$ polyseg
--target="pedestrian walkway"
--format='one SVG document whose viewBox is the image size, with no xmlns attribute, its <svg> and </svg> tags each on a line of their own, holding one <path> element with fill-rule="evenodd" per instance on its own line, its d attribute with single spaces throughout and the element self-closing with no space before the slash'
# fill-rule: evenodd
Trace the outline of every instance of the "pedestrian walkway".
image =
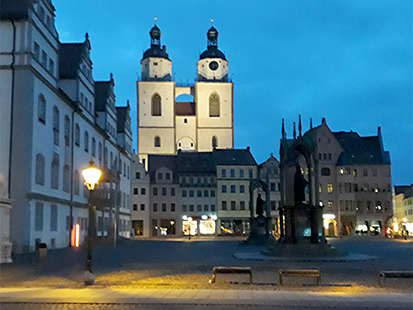
<svg viewBox="0 0 413 310">
<path fill-rule="evenodd" d="M 72 289 L 40 288 L 0 288 L 0 309 L 2 303 L 48 303 L 109 304 L 113 303 L 118 304 L 199 304 L 222 305 L 266 305 L 289 306 L 299 305 L 318 306 L 326 306 L 330 304 L 339 307 L 344 304 L 356 307 L 367 306 L 373 308 L 409 308 L 413 307 L 413 296 L 408 293 L 382 292 L 364 294 L 356 293 L 313 292 L 238 290 L 213 290 L 141 289 L 97 288 L 89 287 L 88 288 Z"/>
</svg>

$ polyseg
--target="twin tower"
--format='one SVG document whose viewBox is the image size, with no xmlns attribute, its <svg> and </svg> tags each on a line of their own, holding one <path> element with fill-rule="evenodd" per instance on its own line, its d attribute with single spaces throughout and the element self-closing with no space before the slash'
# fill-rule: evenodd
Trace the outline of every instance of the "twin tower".
<svg viewBox="0 0 413 310">
<path fill-rule="evenodd" d="M 228 77 L 228 62 L 225 56 L 217 47 L 218 31 L 212 26 L 207 33 L 207 49 L 201 54 L 197 64 L 197 75 L 193 85 L 179 86 L 172 78 L 172 63 L 166 51 L 166 47 L 160 45 L 161 31 L 156 25 L 150 30 L 151 46 L 144 53 L 141 62 L 141 80 L 137 82 L 137 118 L 138 134 L 137 151 L 141 162 L 147 167 L 147 158 L 149 154 L 175 154 L 179 151 L 210 151 L 214 148 L 233 148 L 234 141 L 233 120 L 233 84 Z M 184 101 L 179 100 L 179 96 L 192 99 Z M 190 96 L 180 96 L 185 94 Z"/>
</svg>

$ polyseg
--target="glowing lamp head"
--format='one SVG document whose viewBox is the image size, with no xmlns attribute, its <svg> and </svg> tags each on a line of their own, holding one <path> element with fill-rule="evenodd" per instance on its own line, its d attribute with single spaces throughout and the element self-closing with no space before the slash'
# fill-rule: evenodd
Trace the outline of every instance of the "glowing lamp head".
<svg viewBox="0 0 413 310">
<path fill-rule="evenodd" d="M 82 174 L 84 179 L 84 183 L 88 188 L 90 190 L 94 190 L 99 181 L 100 178 L 102 173 L 100 169 L 96 168 L 93 164 L 94 164 L 93 160 L 90 161 L 90 166 L 82 170 Z"/>
<path fill-rule="evenodd" d="M 406 223 L 407 222 L 407 218 L 405 218 L 407 217 L 403 218 L 403 222 Z"/>
</svg>

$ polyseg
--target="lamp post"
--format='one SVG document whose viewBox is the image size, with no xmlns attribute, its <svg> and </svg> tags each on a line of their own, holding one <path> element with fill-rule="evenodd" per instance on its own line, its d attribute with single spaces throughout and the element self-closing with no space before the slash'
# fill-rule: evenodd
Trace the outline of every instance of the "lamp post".
<svg viewBox="0 0 413 310">
<path fill-rule="evenodd" d="M 91 198 L 93 194 L 94 190 L 96 186 L 99 182 L 100 177 L 102 173 L 100 169 L 96 168 L 93 164 L 95 163 L 91 159 L 89 167 L 88 167 L 81 171 L 84 179 L 84 183 L 89 190 L 88 205 L 89 221 L 88 228 L 87 245 L 87 249 L 86 270 L 84 276 L 84 281 L 85 285 L 94 285 L 95 278 L 92 272 L 92 253 L 93 247 L 92 243 L 95 230 L 94 226 L 95 220 L 94 208 L 91 202 Z"/>
</svg>

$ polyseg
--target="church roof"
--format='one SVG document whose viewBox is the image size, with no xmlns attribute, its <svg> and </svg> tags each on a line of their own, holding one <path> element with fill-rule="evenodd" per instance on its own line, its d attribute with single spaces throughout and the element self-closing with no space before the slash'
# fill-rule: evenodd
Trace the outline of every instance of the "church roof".
<svg viewBox="0 0 413 310">
<path fill-rule="evenodd" d="M 175 111 L 176 115 L 181 116 L 192 116 L 196 115 L 195 107 L 195 103 L 193 102 L 176 102 L 175 105 Z"/>
<path fill-rule="evenodd" d="M 390 164 L 390 159 L 389 152 L 385 152 L 382 148 L 379 136 L 364 137 L 360 137 L 357 133 L 353 132 L 335 132 L 334 135 L 337 140 L 343 148 L 344 152 L 340 156 L 338 160 L 337 165 L 343 165 L 366 164 L 374 165 L 375 164 Z"/>
<path fill-rule="evenodd" d="M 223 52 L 220 51 L 217 46 L 209 45 L 211 46 L 208 46 L 207 50 L 202 53 L 201 52 L 200 59 L 211 58 L 219 58 L 225 60 L 226 60 L 226 58 Z"/>
<path fill-rule="evenodd" d="M 166 52 L 166 48 L 164 45 L 162 48 L 158 45 L 154 44 L 151 44 L 151 47 L 144 52 L 142 60 L 143 59 L 149 58 L 151 57 L 168 59 L 169 61 L 169 56 Z"/>
</svg>

